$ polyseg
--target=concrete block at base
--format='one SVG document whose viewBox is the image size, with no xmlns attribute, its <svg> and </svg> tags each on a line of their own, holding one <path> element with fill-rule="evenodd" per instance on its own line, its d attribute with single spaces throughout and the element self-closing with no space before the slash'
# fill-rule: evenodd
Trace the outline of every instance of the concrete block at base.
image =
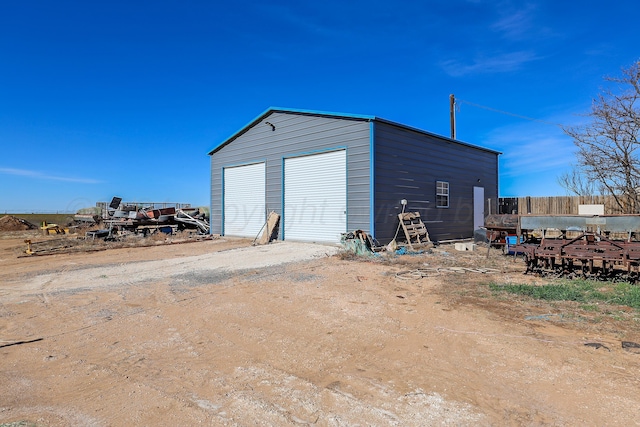
<svg viewBox="0 0 640 427">
<path fill-rule="evenodd" d="M 466 242 L 468 243 L 455 243 L 455 249 L 459 251 L 474 251 L 476 247 L 476 245 L 475 244 L 471 242 Z"/>
</svg>

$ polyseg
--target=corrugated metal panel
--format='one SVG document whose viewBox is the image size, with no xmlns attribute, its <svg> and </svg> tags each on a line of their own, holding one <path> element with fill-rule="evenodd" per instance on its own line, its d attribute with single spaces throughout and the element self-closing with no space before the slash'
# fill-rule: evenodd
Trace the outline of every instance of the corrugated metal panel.
<svg viewBox="0 0 640 427">
<path fill-rule="evenodd" d="M 284 239 L 289 240 L 298 240 L 336 243 L 340 241 L 340 234 L 346 232 L 347 201 L 346 194 L 346 150 L 285 159 L 284 166 L 285 179 L 284 188 Z"/>
<path fill-rule="evenodd" d="M 264 118 L 274 113 L 282 113 L 300 116 L 306 115 L 314 117 L 329 118 L 335 118 L 349 120 L 360 120 L 385 124 L 400 129 L 423 135 L 429 137 L 434 137 L 452 142 L 458 145 L 471 147 L 477 149 L 499 154 L 499 152 L 483 147 L 477 146 L 458 140 L 454 140 L 420 129 L 405 125 L 378 117 L 368 115 L 341 113 L 312 110 L 307 110 L 275 107 L 271 107 L 229 138 L 212 149 L 208 154 L 212 155 L 226 145 L 238 138 L 251 128 L 258 123 L 262 122 Z"/>
<path fill-rule="evenodd" d="M 407 210 L 420 212 L 433 240 L 442 240 L 473 237 L 474 215 L 473 186 L 485 187 L 485 198 L 497 199 L 498 185 L 498 153 L 493 151 L 456 143 L 448 139 L 400 128 L 383 123 L 375 123 L 375 222 L 376 238 L 384 244 L 393 238 L 398 222 L 397 215 L 401 210 L 400 199 L 408 200 Z M 436 181 L 447 181 L 450 189 L 448 208 L 436 208 L 435 198 L 436 192 Z"/>
<path fill-rule="evenodd" d="M 259 232 L 265 222 L 266 215 L 265 202 L 265 163 L 258 163 L 249 165 L 224 168 L 224 234 L 230 236 L 255 237 Z"/>
<path fill-rule="evenodd" d="M 253 162 L 266 162 L 266 209 L 283 215 L 283 159 L 303 155 L 338 149 L 346 149 L 347 153 L 346 163 L 348 179 L 347 204 L 347 226 L 349 230 L 361 229 L 369 232 L 370 220 L 370 128 L 369 122 L 344 118 L 320 117 L 290 113 L 274 112 L 241 133 L 230 143 L 222 147 L 211 156 L 211 225 L 212 233 L 221 233 L 223 224 L 222 205 L 222 192 L 223 168 Z M 267 121 L 275 126 L 275 130 L 265 123 Z M 279 238 L 283 238 L 283 226 Z"/>
</svg>

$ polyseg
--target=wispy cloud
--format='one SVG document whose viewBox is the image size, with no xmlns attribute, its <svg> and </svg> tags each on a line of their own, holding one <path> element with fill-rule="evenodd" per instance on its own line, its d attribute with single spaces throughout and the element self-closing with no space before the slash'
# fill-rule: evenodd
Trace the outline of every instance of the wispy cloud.
<svg viewBox="0 0 640 427">
<path fill-rule="evenodd" d="M 557 173 L 557 171 L 564 169 L 575 160 L 574 148 L 572 144 L 567 142 L 565 138 L 560 138 L 550 136 L 529 140 L 525 137 L 519 141 L 515 141 L 502 156 L 503 166 L 503 174 L 507 176 L 517 176 L 523 173 L 537 172 L 538 173 Z"/>
<path fill-rule="evenodd" d="M 488 57 L 482 56 L 476 58 L 471 62 L 466 62 L 462 60 L 449 60 L 439 63 L 445 72 L 451 76 L 458 77 L 474 74 L 481 74 L 494 73 L 511 72 L 519 69 L 525 64 L 540 59 L 534 52 L 528 51 L 518 51 Z"/>
<path fill-rule="evenodd" d="M 322 21 L 315 14 L 301 12 L 305 8 L 296 7 L 289 5 L 264 5 L 257 6 L 268 19 L 275 22 L 279 22 L 289 27 L 294 29 L 298 32 L 311 34 L 316 36 L 336 38 L 340 38 L 345 37 L 345 29 L 338 27 L 320 23 Z"/>
<path fill-rule="evenodd" d="M 513 12 L 510 11 L 504 12 L 501 18 L 490 26 L 491 29 L 502 34 L 507 38 L 516 40 L 526 37 L 533 27 L 532 22 L 534 14 L 534 7 L 528 4 L 524 9 Z"/>
<path fill-rule="evenodd" d="M 566 190 L 559 184 L 559 178 L 564 174 L 569 172 L 575 160 L 575 155 L 572 144 L 561 136 L 551 134 L 546 136 L 531 137 L 526 135 L 522 135 L 513 139 L 509 147 L 503 149 L 503 154 L 500 158 L 500 195 L 505 196 L 543 196 L 566 195 Z"/>
<path fill-rule="evenodd" d="M 504 178 L 531 174 L 559 176 L 571 164 L 575 162 L 575 147 L 570 139 L 559 128 L 532 123 L 520 125 L 504 127 L 494 130 L 487 140 L 487 145 L 502 151 L 501 162 L 501 174 Z"/>
<path fill-rule="evenodd" d="M 35 179 L 57 181 L 71 182 L 89 184 L 97 184 L 103 182 L 103 181 L 88 178 L 68 177 L 64 176 L 50 175 L 42 172 L 30 170 L 12 168 L 8 168 L 0 167 L 0 174 L 26 177 Z"/>
</svg>

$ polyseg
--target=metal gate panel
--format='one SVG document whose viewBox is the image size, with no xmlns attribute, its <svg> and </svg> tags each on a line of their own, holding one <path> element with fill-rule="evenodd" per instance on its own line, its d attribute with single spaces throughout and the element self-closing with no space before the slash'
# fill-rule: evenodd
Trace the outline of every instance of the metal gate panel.
<svg viewBox="0 0 640 427">
<path fill-rule="evenodd" d="M 347 222 L 346 191 L 347 187 L 346 164 L 346 150 L 284 159 L 284 239 L 293 240 L 335 243 L 340 242 L 340 234 L 347 232 Z"/>
<path fill-rule="evenodd" d="M 224 208 L 223 231 L 224 235 L 233 236 L 249 237 L 254 238 L 259 232 L 265 222 L 266 215 L 265 200 L 265 162 L 247 165 L 224 168 L 224 189 L 223 200 Z"/>
</svg>

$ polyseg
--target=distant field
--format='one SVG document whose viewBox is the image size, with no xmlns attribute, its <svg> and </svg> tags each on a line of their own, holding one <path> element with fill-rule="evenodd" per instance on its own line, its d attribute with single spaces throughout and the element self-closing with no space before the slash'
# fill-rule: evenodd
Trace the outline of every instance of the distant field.
<svg viewBox="0 0 640 427">
<path fill-rule="evenodd" d="M 23 219 L 37 226 L 41 225 L 44 220 L 49 224 L 67 225 L 73 221 L 74 214 L 39 214 L 35 213 L 29 214 L 19 214 L 16 213 L 12 214 L 6 214 Z M 4 216 L 5 214 L 0 214 L 0 217 Z"/>
</svg>

